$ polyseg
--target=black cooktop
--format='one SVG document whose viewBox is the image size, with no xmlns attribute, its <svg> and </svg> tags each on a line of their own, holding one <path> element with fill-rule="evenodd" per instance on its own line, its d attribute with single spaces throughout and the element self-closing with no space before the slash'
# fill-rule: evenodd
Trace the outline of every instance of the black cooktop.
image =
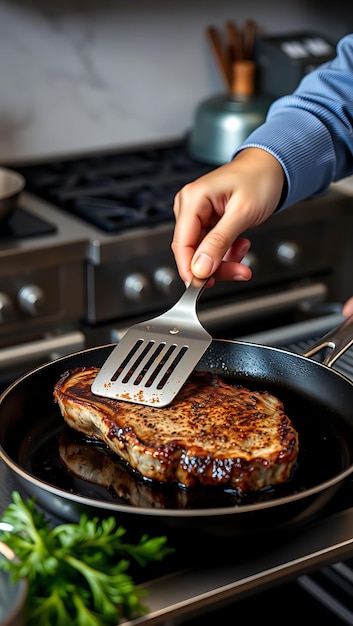
<svg viewBox="0 0 353 626">
<path fill-rule="evenodd" d="M 57 229 L 54 225 L 21 208 L 16 208 L 11 214 L 7 220 L 0 224 L 0 243 L 9 242 L 16 240 L 25 238 L 51 234 L 55 233 Z"/>
<path fill-rule="evenodd" d="M 66 211 L 77 216 L 107 232 L 114 233 L 138 226 L 146 226 L 174 220 L 172 209 L 175 194 L 183 185 L 209 171 L 210 167 L 195 161 L 188 155 L 183 140 L 171 145 L 107 154 L 60 160 L 18 168 L 26 180 L 26 189 Z"/>
</svg>

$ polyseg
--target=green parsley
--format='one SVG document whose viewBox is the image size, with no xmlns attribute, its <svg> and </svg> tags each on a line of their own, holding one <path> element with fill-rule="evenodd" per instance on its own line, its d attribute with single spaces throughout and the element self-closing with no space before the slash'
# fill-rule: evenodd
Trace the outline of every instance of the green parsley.
<svg viewBox="0 0 353 626">
<path fill-rule="evenodd" d="M 69 523 L 52 526 L 48 518 L 36 508 L 34 498 L 24 501 L 18 492 L 13 492 L 12 501 L 1 517 L 0 521 L 11 526 L 13 530 L 0 530 L 0 539 L 12 549 L 17 558 L 12 561 L 0 557 L 0 568 L 11 572 L 13 583 L 27 577 L 29 584 L 29 594 L 27 604 L 27 626 L 91 626 L 116 625 L 124 618 L 129 619 L 147 613 L 148 609 L 140 600 L 148 594 L 143 588 L 136 586 L 128 571 L 131 559 L 141 567 L 153 561 L 160 561 L 175 550 L 166 545 L 166 536 L 151 538 L 145 533 L 136 544 L 126 543 L 122 540 L 127 530 L 118 525 L 113 516 L 103 519 L 81 515 L 78 523 Z"/>
</svg>

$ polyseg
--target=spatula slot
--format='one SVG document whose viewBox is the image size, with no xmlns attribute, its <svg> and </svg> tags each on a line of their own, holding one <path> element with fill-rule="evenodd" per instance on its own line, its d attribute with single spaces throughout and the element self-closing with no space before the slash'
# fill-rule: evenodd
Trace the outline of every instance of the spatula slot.
<svg viewBox="0 0 353 626">
<path fill-rule="evenodd" d="M 146 389 L 152 386 L 160 373 L 167 367 L 167 369 L 156 386 L 160 391 L 168 381 L 188 349 L 188 346 L 185 345 L 180 348 L 177 344 L 170 344 L 168 347 L 164 341 L 156 345 L 154 341 L 150 341 L 143 347 L 144 340 L 140 339 L 135 344 L 133 348 L 114 373 L 110 380 L 112 382 L 116 382 L 122 375 L 121 384 L 131 383 L 135 386 L 143 385 Z M 142 348 L 143 348 L 137 356 L 134 361 L 135 354 Z M 178 351 L 173 360 L 171 360 L 176 350 Z M 147 381 L 143 382 L 147 374 L 149 375 Z M 153 350 L 152 354 L 150 355 L 151 350 Z"/>
<path fill-rule="evenodd" d="M 147 363 L 143 369 L 140 376 L 136 379 L 135 384 L 139 384 L 147 373 L 150 373 L 157 356 L 162 352 L 160 361 L 154 368 L 145 385 L 146 387 L 150 387 L 153 383 L 160 372 L 174 352 L 177 347 L 175 344 L 170 345 L 166 353 L 161 351 L 165 349 L 166 345 L 167 344 L 163 343 L 159 345 L 160 350 L 157 351 Z"/>
<path fill-rule="evenodd" d="M 179 351 L 174 360 L 167 370 L 164 375 L 161 379 L 156 388 L 159 390 L 163 389 L 163 388 L 166 384 L 170 378 L 177 366 L 189 348 L 188 346 L 183 346 Z"/>
<path fill-rule="evenodd" d="M 147 343 L 141 352 L 133 362 L 132 360 L 135 354 L 138 350 L 144 343 L 141 338 L 135 345 L 135 349 L 132 350 L 124 361 L 124 368 L 129 364 L 129 368 L 127 372 L 122 381 L 123 383 L 127 383 L 130 379 L 137 369 L 148 355 L 150 351 L 155 345 L 155 341 L 152 340 Z M 154 355 L 158 356 L 158 354 L 164 346 L 157 348 Z M 140 380 L 142 380 L 143 375 L 142 377 L 140 373 Z M 135 379 L 135 382 L 132 384 L 137 384 Z M 129 359 L 128 357 L 132 357 Z"/>
<path fill-rule="evenodd" d="M 110 378 L 110 382 L 115 382 L 119 377 L 122 373 L 125 368 L 139 348 L 142 344 L 144 340 L 140 339 L 134 345 L 125 358 Z"/>
</svg>

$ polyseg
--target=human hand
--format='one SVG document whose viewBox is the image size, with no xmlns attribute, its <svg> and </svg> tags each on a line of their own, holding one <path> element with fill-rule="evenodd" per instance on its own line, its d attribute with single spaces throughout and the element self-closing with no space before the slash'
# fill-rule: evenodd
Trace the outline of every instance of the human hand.
<svg viewBox="0 0 353 626">
<path fill-rule="evenodd" d="M 346 317 L 351 317 L 349 316 L 353 315 L 353 296 L 347 300 L 343 306 L 342 310 L 342 314 Z"/>
<path fill-rule="evenodd" d="M 186 185 L 176 195 L 174 201 L 174 212 L 176 220 L 172 248 L 181 278 L 188 284 L 194 275 L 200 278 L 212 277 L 212 282 L 216 279 L 225 280 L 249 280 L 252 275 L 251 269 L 240 262 L 250 247 L 250 241 L 241 235 L 244 231 L 265 221 L 279 205 L 285 179 L 283 170 L 278 160 L 264 150 L 256 148 L 247 148 L 241 152 L 230 162 Z"/>
</svg>

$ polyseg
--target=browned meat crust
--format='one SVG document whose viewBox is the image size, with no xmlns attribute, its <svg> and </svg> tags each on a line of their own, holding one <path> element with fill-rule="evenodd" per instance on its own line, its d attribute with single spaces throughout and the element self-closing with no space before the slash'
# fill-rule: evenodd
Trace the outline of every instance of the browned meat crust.
<svg viewBox="0 0 353 626">
<path fill-rule="evenodd" d="M 117 454 L 145 477 L 164 482 L 179 482 L 185 486 L 202 485 L 228 485 L 242 491 L 257 490 L 267 485 L 275 485 L 287 481 L 297 459 L 299 446 L 298 436 L 279 399 L 266 392 L 255 392 L 228 384 L 215 375 L 203 372 L 195 372 L 184 385 L 173 402 L 168 407 L 158 408 L 118 401 L 96 396 L 91 391 L 91 386 L 98 369 L 93 367 L 78 369 L 64 374 L 54 387 L 54 397 L 67 424 L 78 431 L 102 440 Z"/>
</svg>

